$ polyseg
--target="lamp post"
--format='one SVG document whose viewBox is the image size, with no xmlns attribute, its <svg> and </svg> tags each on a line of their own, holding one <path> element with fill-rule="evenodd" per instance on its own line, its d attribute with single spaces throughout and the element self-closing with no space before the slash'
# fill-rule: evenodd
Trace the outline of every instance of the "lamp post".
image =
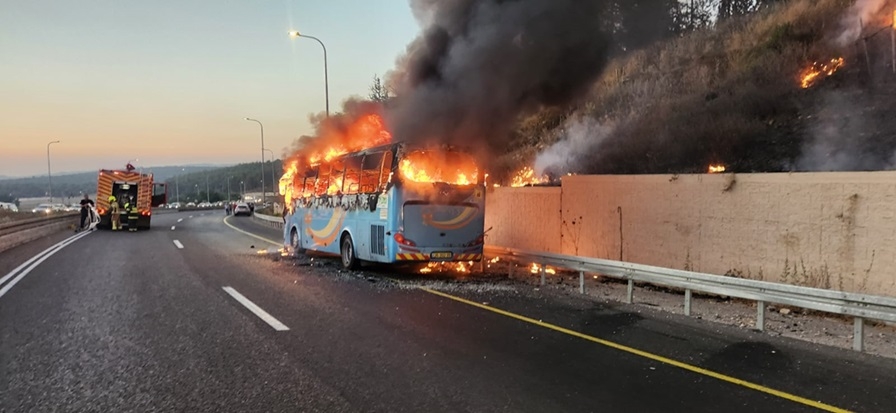
<svg viewBox="0 0 896 413">
<path fill-rule="evenodd" d="M 50 145 L 56 143 L 60 143 L 59 139 L 48 143 L 47 146 L 47 154 L 48 176 L 48 192 L 49 202 L 52 203 L 52 184 L 51 173 L 50 150 Z"/>
<path fill-rule="evenodd" d="M 210 203 L 209 192 L 209 186 L 208 175 L 208 171 L 206 174 L 206 198 L 207 198 L 206 202 L 209 203 Z"/>
<path fill-rule="evenodd" d="M 232 176 L 228 176 L 227 178 L 227 182 L 228 196 L 227 201 L 228 205 L 232 200 L 231 191 L 231 186 L 230 181 L 232 178 Z"/>
<path fill-rule="evenodd" d="M 278 181 L 276 178 L 275 170 L 274 165 L 274 155 L 272 150 L 268 149 L 262 149 L 265 151 L 271 154 L 271 165 L 272 187 L 272 192 L 276 195 L 278 192 Z"/>
<path fill-rule="evenodd" d="M 259 124 L 261 129 L 261 142 L 262 154 L 261 173 L 262 171 L 261 180 L 262 201 L 264 205 L 265 199 L 264 176 L 264 152 L 263 125 L 260 121 L 250 118 L 246 117 L 245 120 L 255 122 Z"/>
<path fill-rule="evenodd" d="M 245 195 L 244 186 L 244 181 L 240 181 L 240 200 L 243 201 L 244 201 L 244 193 Z"/>
<path fill-rule="evenodd" d="M 176 201 L 178 204 L 179 206 L 179 174 L 180 176 L 179 172 L 176 176 L 175 174 L 176 180 Z M 182 172 L 185 171 L 185 168 L 182 168 Z"/>
<path fill-rule="evenodd" d="M 325 46 L 323 42 L 319 39 L 315 37 L 307 35 L 302 34 L 298 31 L 290 31 L 289 34 L 292 38 L 301 37 L 308 38 L 316 41 L 320 44 L 323 50 L 324 60 L 325 89 L 326 109 L 326 115 L 329 119 L 329 109 L 328 86 L 328 80 L 327 57 L 327 51 Z"/>
</svg>

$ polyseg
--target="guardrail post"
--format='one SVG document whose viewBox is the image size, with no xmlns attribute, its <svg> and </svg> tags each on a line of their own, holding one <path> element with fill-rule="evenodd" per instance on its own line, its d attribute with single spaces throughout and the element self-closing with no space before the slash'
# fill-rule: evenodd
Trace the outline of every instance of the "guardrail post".
<svg viewBox="0 0 896 413">
<path fill-rule="evenodd" d="M 632 305 L 633 301 L 633 295 L 634 281 L 631 279 L 628 280 L 627 289 L 627 303 Z"/>
<path fill-rule="evenodd" d="M 545 265 L 541 265 L 540 280 L 540 285 L 545 285 L 545 275 L 546 271 L 545 269 Z"/>
<path fill-rule="evenodd" d="M 756 329 L 760 331 L 764 331 L 764 326 L 766 307 L 766 303 L 763 301 L 757 301 L 757 311 L 756 326 L 755 324 Z"/>
<path fill-rule="evenodd" d="M 579 291 L 582 295 L 583 294 L 585 293 L 584 288 L 584 271 L 580 271 L 579 274 Z"/>
<path fill-rule="evenodd" d="M 513 277 L 515 264 L 513 260 L 509 259 L 507 260 L 508 266 L 508 277 L 511 278 Z"/>
<path fill-rule="evenodd" d="M 860 317 L 854 317 L 854 330 L 853 345 L 853 349 L 857 351 L 864 351 L 864 344 L 863 340 L 864 336 L 864 319 Z"/>
<path fill-rule="evenodd" d="M 684 313 L 686 316 L 690 316 L 691 314 L 692 290 L 691 292 L 690 288 L 685 290 L 684 303 Z"/>
</svg>

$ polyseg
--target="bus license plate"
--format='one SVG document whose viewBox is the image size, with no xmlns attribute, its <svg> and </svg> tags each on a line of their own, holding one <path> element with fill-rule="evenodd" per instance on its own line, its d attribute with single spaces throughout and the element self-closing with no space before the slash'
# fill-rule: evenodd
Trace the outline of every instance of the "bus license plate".
<svg viewBox="0 0 896 413">
<path fill-rule="evenodd" d="M 442 259 L 442 260 L 446 259 L 450 259 L 454 256 L 452 252 L 432 252 L 431 255 L 431 259 Z"/>
</svg>

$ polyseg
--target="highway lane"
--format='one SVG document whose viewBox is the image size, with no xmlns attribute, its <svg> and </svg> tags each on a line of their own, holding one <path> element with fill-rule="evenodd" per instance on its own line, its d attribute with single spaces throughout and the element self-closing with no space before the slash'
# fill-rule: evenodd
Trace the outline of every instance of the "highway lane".
<svg viewBox="0 0 896 413">
<path fill-rule="evenodd" d="M 567 297 L 548 296 L 525 285 L 497 281 L 494 286 L 471 282 L 430 282 L 387 271 L 357 274 L 336 271 L 334 261 L 315 259 L 326 265 L 309 267 L 307 260 L 277 259 L 275 254 L 258 255 L 257 250 L 273 246 L 225 226 L 220 211 L 156 215 L 153 230 L 136 234 L 95 232 L 54 254 L 0 298 L 0 411 L 60 410 L 395 411 L 719 411 L 815 411 L 796 397 L 822 401 L 826 405 L 861 411 L 891 411 L 896 401 L 893 361 L 751 333 L 681 317 Z M 0 257 L 1 276 L 54 240 L 24 246 Z M 289 329 L 278 331 L 223 289 L 228 286 Z M 279 232 L 236 217 L 227 219 L 232 226 L 275 240 Z M 671 365 L 651 356 L 667 357 L 721 375 L 722 379 Z M 649 352 L 637 355 L 587 338 L 603 339 Z M 725 379 L 743 379 L 781 393 L 776 395 Z M 470 299 L 470 303 L 430 293 L 422 286 Z M 580 338 L 551 326 L 586 335 Z M 511 311 L 511 315 L 495 313 L 495 308 Z"/>
</svg>

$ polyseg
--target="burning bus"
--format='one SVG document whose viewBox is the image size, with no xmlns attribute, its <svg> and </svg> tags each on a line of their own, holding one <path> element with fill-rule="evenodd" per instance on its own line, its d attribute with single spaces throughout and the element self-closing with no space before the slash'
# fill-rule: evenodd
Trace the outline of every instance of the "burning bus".
<svg viewBox="0 0 896 413">
<path fill-rule="evenodd" d="M 391 143 L 346 153 L 331 152 L 324 156 L 312 157 L 307 167 L 301 168 L 294 162 L 280 181 L 280 190 L 287 204 L 284 229 L 284 243 L 293 253 L 308 250 L 341 256 L 342 266 L 348 269 L 357 268 L 360 261 L 385 263 L 479 261 L 483 254 L 485 191 L 484 176 L 470 153 L 447 146 L 415 146 L 404 143 Z"/>
</svg>

